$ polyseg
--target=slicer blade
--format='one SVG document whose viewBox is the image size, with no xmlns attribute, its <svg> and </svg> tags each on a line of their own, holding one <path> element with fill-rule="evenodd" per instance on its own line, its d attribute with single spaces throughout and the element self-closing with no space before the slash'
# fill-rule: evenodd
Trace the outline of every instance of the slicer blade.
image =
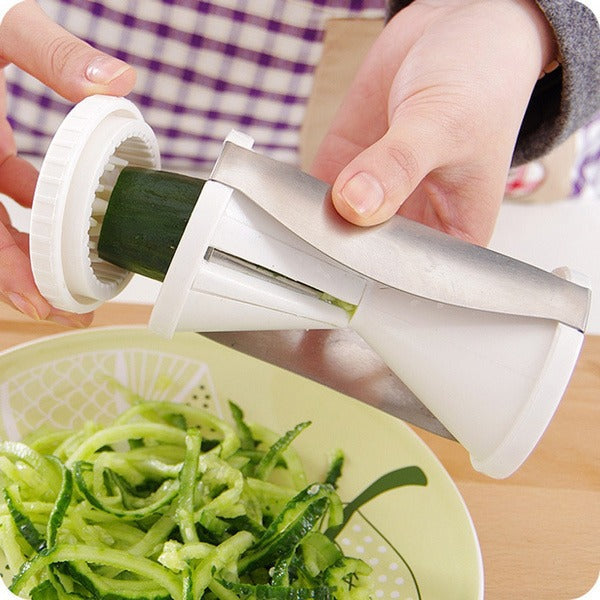
<svg viewBox="0 0 600 600">
<path fill-rule="evenodd" d="M 212 332 L 200 334 L 228 347 L 310 379 L 370 405 L 411 424 L 447 439 L 456 440 L 453 436 L 369 346 L 360 336 L 350 329 L 335 329 L 331 330 L 299 330 Z"/>
</svg>

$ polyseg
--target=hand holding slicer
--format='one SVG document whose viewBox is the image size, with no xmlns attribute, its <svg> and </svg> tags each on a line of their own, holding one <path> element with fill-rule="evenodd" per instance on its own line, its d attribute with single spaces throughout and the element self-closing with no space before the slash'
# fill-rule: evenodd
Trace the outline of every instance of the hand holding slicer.
<svg viewBox="0 0 600 600">
<path fill-rule="evenodd" d="M 230 134 L 208 180 L 182 180 L 193 200 L 157 202 L 170 175 L 161 172 L 157 140 L 137 109 L 126 99 L 96 96 L 77 104 L 58 130 L 43 163 L 33 205 L 31 229 L 31 259 L 38 288 L 55 307 L 77 312 L 87 312 L 119 294 L 135 270 L 163 281 L 150 320 L 150 329 L 169 337 L 179 330 L 213 332 L 210 336 L 281 364 L 284 338 L 276 332 L 310 330 L 337 332 L 332 352 L 343 355 L 346 342 L 359 350 L 344 357 L 348 370 L 368 353 L 388 365 L 382 379 L 401 380 L 431 413 L 429 422 L 442 422 L 436 432 L 455 437 L 470 453 L 474 468 L 494 477 L 508 477 L 527 458 L 549 423 L 569 381 L 580 350 L 590 304 L 590 290 L 568 268 L 548 272 L 396 216 L 385 224 L 367 229 L 350 225 L 337 214 L 328 199 L 329 186 L 301 171 L 252 151 L 252 138 L 236 132 Z M 382 408 L 399 415 L 388 389 Z M 160 227 L 149 227 L 143 213 L 155 215 Z M 316 360 L 302 374 L 326 368 Z M 157 254 L 164 260 L 158 267 L 149 264 Z M 259 337 L 259 331 L 273 331 L 272 337 Z M 340 376 L 340 363 L 331 380 Z M 296 371 L 291 359 L 284 365 Z M 119 176 L 131 178 L 127 186 Z"/>
</svg>

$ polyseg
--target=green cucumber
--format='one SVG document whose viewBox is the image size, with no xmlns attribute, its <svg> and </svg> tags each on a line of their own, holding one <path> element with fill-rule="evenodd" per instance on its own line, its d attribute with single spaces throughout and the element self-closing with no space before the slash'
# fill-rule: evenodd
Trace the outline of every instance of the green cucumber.
<svg viewBox="0 0 600 600">
<path fill-rule="evenodd" d="M 36 528 L 32 521 L 25 513 L 24 509 L 13 495 L 8 488 L 3 489 L 4 500 L 15 525 L 17 529 L 30 546 L 35 550 L 39 552 L 46 548 L 46 541 L 40 532 Z"/>
<path fill-rule="evenodd" d="M 47 528 L 47 546 L 51 548 L 56 544 L 57 534 L 64 520 L 66 512 L 71 502 L 73 490 L 73 477 L 71 471 L 58 459 L 51 455 L 46 458 L 56 464 L 62 475 L 62 483 L 48 521 Z"/>
<path fill-rule="evenodd" d="M 265 531 L 263 535 L 252 548 L 238 563 L 238 572 L 242 574 L 259 566 L 263 566 L 292 553 L 309 532 L 313 531 L 330 506 L 334 492 L 331 486 L 324 484 L 313 484 L 298 493 L 293 497 Z"/>
<path fill-rule="evenodd" d="M 230 402 L 233 424 L 189 404 L 135 400 L 135 404 L 110 423 L 72 431 L 60 444 L 60 456 L 39 454 L 21 443 L 7 442 L 0 444 L 0 539 L 8 567 L 2 577 L 12 576 L 11 590 L 17 595 L 37 600 L 339 600 L 368 600 L 368 566 L 359 560 L 346 559 L 337 543 L 328 536 L 332 527 L 341 527 L 344 514 L 342 502 L 331 483 L 294 484 L 306 481 L 306 472 L 291 444 L 308 423 L 304 421 L 282 435 L 245 421 L 242 409 Z M 335 477 L 341 467 L 341 455 L 336 453 Z M 205 439 L 212 442 L 208 449 L 203 448 Z"/>
<path fill-rule="evenodd" d="M 141 557 L 133 557 L 125 551 L 117 550 L 111 548 L 78 544 L 66 544 L 42 551 L 29 561 L 23 564 L 20 570 L 14 578 L 9 589 L 15 594 L 20 594 L 31 579 L 38 575 L 50 565 L 58 563 L 82 561 L 100 566 L 114 567 L 128 572 L 147 582 L 147 588 L 163 587 L 165 591 L 163 599 L 182 600 L 181 586 L 176 575 L 166 568 L 152 560 Z M 108 595 L 96 595 L 97 598 L 106 598 Z M 123 594 L 118 596 L 113 595 L 112 598 L 124 598 Z M 141 600 L 139 594 L 137 598 Z"/>
<path fill-rule="evenodd" d="M 205 181 L 183 175 L 134 167 L 125 167 L 121 172 L 111 193 L 103 220 L 98 243 L 98 254 L 101 259 L 128 270 L 159 281 L 163 280 Z"/>
<path fill-rule="evenodd" d="M 337 449 L 331 454 L 330 458 L 328 470 L 323 483 L 331 484 L 336 490 L 338 479 L 341 477 L 345 456 L 341 449 Z"/>
<path fill-rule="evenodd" d="M 308 421 L 297 424 L 293 429 L 288 431 L 275 442 L 264 455 L 256 466 L 254 478 L 266 480 L 269 476 L 276 465 L 282 454 L 285 450 L 298 435 L 301 431 L 312 424 Z"/>
<path fill-rule="evenodd" d="M 343 556 L 324 571 L 324 580 L 326 584 L 335 590 L 334 596 L 336 600 L 370 600 L 372 596 L 368 578 L 372 570 L 370 566 L 362 560 L 350 557 Z"/>
<path fill-rule="evenodd" d="M 142 519 L 149 515 L 160 513 L 161 509 L 165 509 L 177 495 L 179 486 L 179 481 L 166 479 L 157 490 L 148 497 L 146 502 L 136 507 L 130 508 L 125 508 L 127 503 L 123 500 L 123 491 L 121 487 L 117 497 L 121 499 L 122 507 L 109 505 L 109 499 L 98 495 L 86 479 L 85 474 L 93 471 L 93 464 L 83 461 L 76 461 L 73 467 L 73 476 L 78 490 L 94 508 L 125 519 Z"/>
<path fill-rule="evenodd" d="M 324 585 L 308 588 L 284 586 L 276 586 L 264 584 L 252 584 L 232 582 L 221 580 L 216 583 L 227 589 L 231 590 L 235 593 L 237 598 L 244 599 L 255 600 L 338 600 L 334 593 L 334 588 Z"/>
<path fill-rule="evenodd" d="M 58 600 L 58 593 L 52 584 L 49 580 L 46 580 L 41 583 L 31 590 L 30 594 L 31 600 Z"/>
</svg>

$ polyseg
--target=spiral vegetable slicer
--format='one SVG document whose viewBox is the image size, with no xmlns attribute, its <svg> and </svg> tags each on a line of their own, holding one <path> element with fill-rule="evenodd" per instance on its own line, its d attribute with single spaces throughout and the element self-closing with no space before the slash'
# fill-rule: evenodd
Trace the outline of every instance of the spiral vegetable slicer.
<svg viewBox="0 0 600 600">
<path fill-rule="evenodd" d="M 564 267 L 551 273 L 396 216 L 381 226 L 361 229 L 344 221 L 331 207 L 328 185 L 288 165 L 252 151 L 253 139 L 232 131 L 197 200 L 166 273 L 148 326 L 165 337 L 178 331 L 309 330 L 339 329 L 355 331 L 469 452 L 475 468 L 493 477 L 505 477 L 515 471 L 531 452 L 547 426 L 568 384 L 582 343 L 591 296 L 581 276 Z M 117 295 L 132 274 L 101 259 L 95 250 L 104 211 L 119 170 L 128 165 L 160 169 L 157 140 L 137 109 L 126 99 L 95 96 L 76 105 L 57 132 L 44 161 L 36 191 L 31 224 L 31 254 L 36 284 L 51 304 L 69 311 L 88 312 Z"/>
</svg>

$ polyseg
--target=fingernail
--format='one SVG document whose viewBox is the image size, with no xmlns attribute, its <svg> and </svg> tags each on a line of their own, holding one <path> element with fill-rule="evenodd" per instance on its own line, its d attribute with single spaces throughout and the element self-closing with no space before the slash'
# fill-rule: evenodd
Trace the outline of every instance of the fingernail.
<svg viewBox="0 0 600 600">
<path fill-rule="evenodd" d="M 31 318 L 37 320 L 41 319 L 40 315 L 34 305 L 24 296 L 18 293 L 14 292 L 8 292 L 7 296 L 11 302 L 18 310 Z"/>
<path fill-rule="evenodd" d="M 86 77 L 90 82 L 98 84 L 108 84 L 114 80 L 126 71 L 132 67 L 118 59 L 105 55 L 98 55 L 88 65 L 86 71 Z"/>
<path fill-rule="evenodd" d="M 343 187 L 340 193 L 343 200 L 358 214 L 364 216 L 368 216 L 376 212 L 383 203 L 384 199 L 384 191 L 377 179 L 370 174 L 365 172 L 359 172 L 350 179 Z"/>
</svg>

